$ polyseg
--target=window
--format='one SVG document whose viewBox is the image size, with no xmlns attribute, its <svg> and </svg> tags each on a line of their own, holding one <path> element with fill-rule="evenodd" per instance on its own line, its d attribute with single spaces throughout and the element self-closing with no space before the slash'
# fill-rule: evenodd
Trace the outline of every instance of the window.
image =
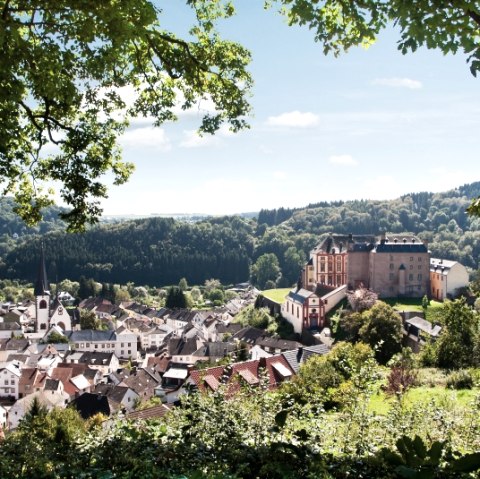
<svg viewBox="0 0 480 479">
<path fill-rule="evenodd" d="M 409 274 L 409 281 L 413 281 L 413 274 Z"/>
<path fill-rule="evenodd" d="M 422 261 L 422 257 L 418 257 L 418 261 L 421 262 Z"/>
<path fill-rule="evenodd" d="M 441 279 L 442 283 L 444 281 L 444 277 L 442 275 Z"/>
<path fill-rule="evenodd" d="M 39 309 L 47 309 L 47 304 L 46 300 L 42 299 L 39 303 Z"/>
<path fill-rule="evenodd" d="M 393 255 L 390 255 L 389 259 L 390 257 L 390 261 L 393 261 L 394 259 Z"/>
<path fill-rule="evenodd" d="M 131 343 L 128 343 L 128 347 L 131 347 Z"/>
<path fill-rule="evenodd" d="M 342 270 L 342 259 L 341 257 L 337 257 L 336 260 L 336 268 L 337 272 L 341 272 Z"/>
<path fill-rule="evenodd" d="M 336 280 L 337 285 L 340 285 L 342 282 L 342 277 L 341 275 L 337 275 Z"/>
<path fill-rule="evenodd" d="M 390 273 L 389 275 L 389 279 L 392 280 L 394 280 L 394 273 Z"/>
<path fill-rule="evenodd" d="M 410 265 L 409 269 L 412 270 L 413 270 L 413 265 Z"/>
<path fill-rule="evenodd" d="M 410 257 L 410 261 L 413 261 L 414 259 L 414 257 Z"/>
<path fill-rule="evenodd" d="M 394 264 L 392 263 L 391 262 L 389 266 L 392 271 L 394 268 Z"/>
<path fill-rule="evenodd" d="M 13 380 L 11 380 L 10 383 L 11 385 L 15 385 L 15 381 Z"/>
<path fill-rule="evenodd" d="M 321 257 L 320 260 L 320 272 L 325 272 L 326 270 L 326 266 L 325 257 Z"/>
<path fill-rule="evenodd" d="M 422 274 L 418 274 L 417 278 L 419 282 L 420 281 L 422 280 Z"/>
</svg>

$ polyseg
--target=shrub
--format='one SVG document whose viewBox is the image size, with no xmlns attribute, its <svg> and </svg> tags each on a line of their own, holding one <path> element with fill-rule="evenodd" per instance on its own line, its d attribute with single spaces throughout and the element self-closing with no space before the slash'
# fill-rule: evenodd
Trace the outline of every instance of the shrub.
<svg viewBox="0 0 480 479">
<path fill-rule="evenodd" d="M 469 371 L 465 370 L 460 370 L 450 374 L 447 378 L 447 387 L 453 389 L 472 389 L 473 385 L 473 380 L 472 376 Z"/>
</svg>

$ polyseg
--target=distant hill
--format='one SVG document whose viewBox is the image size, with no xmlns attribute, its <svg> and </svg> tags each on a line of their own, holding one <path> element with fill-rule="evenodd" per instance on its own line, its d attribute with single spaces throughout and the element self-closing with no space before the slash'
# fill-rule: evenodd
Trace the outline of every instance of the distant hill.
<svg viewBox="0 0 480 479">
<path fill-rule="evenodd" d="M 480 181 L 445 192 L 439 193 L 424 192 L 407 194 L 397 199 L 388 201 L 369 200 L 324 202 L 294 209 L 260 210 L 258 219 L 235 216 L 211 217 L 192 222 L 156 217 L 99 225 L 82 234 L 65 234 L 53 209 L 47 220 L 35 230 L 26 229 L 11 211 L 12 205 L 4 202 L 0 216 L 0 229 L 9 246 L 1 250 L 0 276 L 33 281 L 39 254 L 40 232 L 45 245 L 50 277 L 60 279 L 64 278 L 77 279 L 81 275 L 92 277 L 98 281 L 158 285 L 175 284 L 184 276 L 190 284 L 199 284 L 210 278 L 218 278 L 224 283 L 244 282 L 249 276 L 249 266 L 263 253 L 275 253 L 283 270 L 279 286 L 288 286 L 296 282 L 300 266 L 322 235 L 329 232 L 361 234 L 387 232 L 398 234 L 409 231 L 428 241 L 432 255 L 459 261 L 471 268 L 477 268 L 480 255 L 480 218 L 470 217 L 464 212 L 472 197 L 480 196 Z M 14 233 L 22 235 L 20 240 L 11 240 Z"/>
</svg>

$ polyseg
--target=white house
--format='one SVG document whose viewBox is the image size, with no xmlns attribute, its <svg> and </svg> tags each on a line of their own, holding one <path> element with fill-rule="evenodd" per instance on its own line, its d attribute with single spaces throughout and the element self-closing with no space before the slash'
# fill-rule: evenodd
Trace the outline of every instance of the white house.
<svg viewBox="0 0 480 479">
<path fill-rule="evenodd" d="M 19 382 L 21 374 L 21 369 L 20 364 L 16 361 L 11 361 L 11 362 L 0 364 L 0 397 L 12 397 L 17 400 L 19 396 Z"/>
<path fill-rule="evenodd" d="M 120 328 L 116 331 L 110 331 L 87 330 L 75 331 L 68 331 L 65 333 L 69 340 L 72 344 L 75 351 L 87 351 L 92 352 L 97 351 L 106 353 L 111 352 L 115 353 L 117 357 L 123 359 L 137 359 L 137 336 L 130 331 L 124 328 Z"/>
<path fill-rule="evenodd" d="M 430 258 L 430 277 L 431 297 L 442 302 L 445 299 L 454 297 L 458 289 L 465 287 L 469 284 L 469 276 L 465 266 L 455 261 L 436 258 Z"/>
</svg>

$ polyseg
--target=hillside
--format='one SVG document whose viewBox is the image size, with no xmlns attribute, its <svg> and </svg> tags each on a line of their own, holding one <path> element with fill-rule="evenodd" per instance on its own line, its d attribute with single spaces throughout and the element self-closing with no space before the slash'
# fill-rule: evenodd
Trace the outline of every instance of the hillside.
<svg viewBox="0 0 480 479">
<path fill-rule="evenodd" d="M 314 204 L 302 209 L 261 210 L 257 220 L 237 217 L 210 218 L 192 223 L 159 217 L 99 225 L 82 234 L 65 234 L 54 215 L 35 231 L 42 233 L 50 277 L 77 279 L 81 274 L 99 281 L 124 283 L 130 281 L 140 284 L 161 285 L 177 283 L 184 276 L 190 284 L 199 284 L 210 278 L 219 278 L 224 284 L 244 281 L 248 278 L 250 265 L 263 253 L 274 253 L 278 258 L 282 272 L 281 286 L 288 286 L 297 280 L 299 266 L 322 235 L 328 232 L 363 234 L 385 231 L 398 234 L 411 232 L 428 241 L 432 255 L 459 261 L 469 267 L 477 269 L 480 255 L 480 218 L 470 217 L 464 212 L 472 197 L 480 195 L 480 181 L 441 193 L 412 193 L 390 201 L 363 200 Z M 8 247 L 1 251 L 0 276 L 28 280 L 34 280 L 40 245 L 40 236 L 33 231 L 22 230 L 11 214 L 0 217 L 0 230 Z M 12 234 L 19 228 L 23 235 L 14 240 Z"/>
</svg>

